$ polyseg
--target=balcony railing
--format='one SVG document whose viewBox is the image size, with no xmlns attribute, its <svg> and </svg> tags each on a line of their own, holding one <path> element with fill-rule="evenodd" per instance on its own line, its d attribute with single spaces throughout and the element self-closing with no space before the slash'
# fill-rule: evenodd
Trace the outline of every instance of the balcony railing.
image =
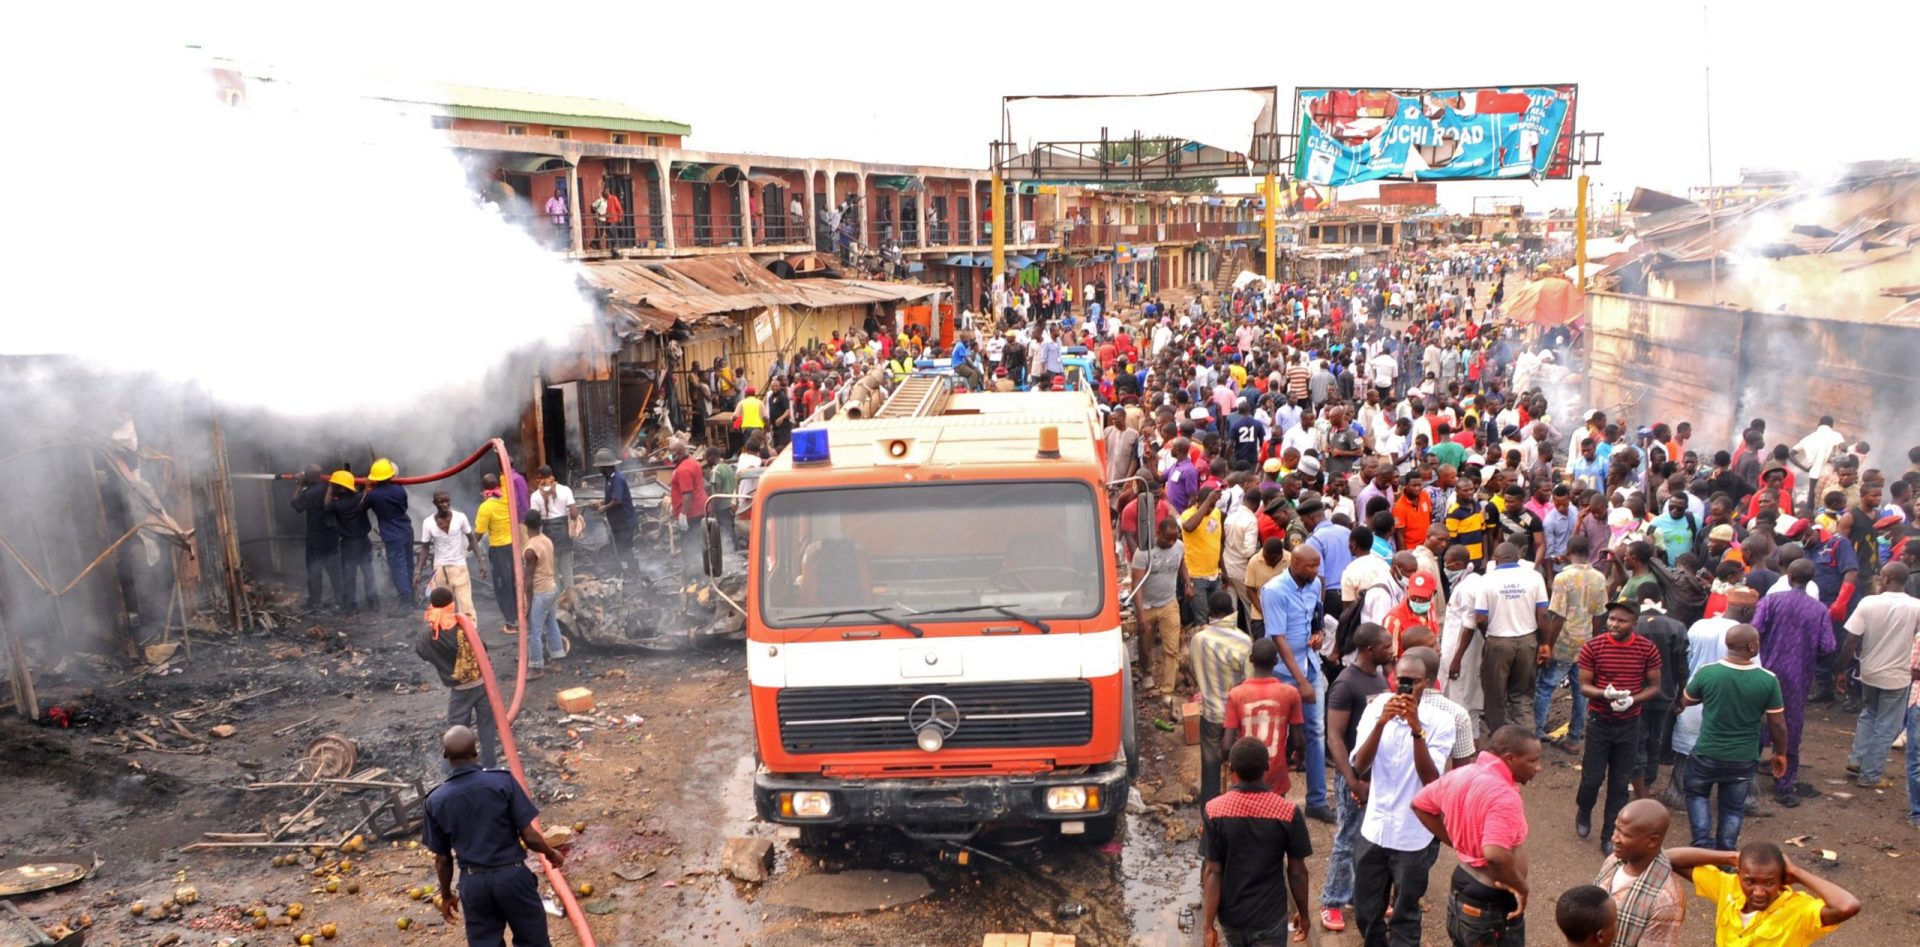
<svg viewBox="0 0 1920 947">
<path fill-rule="evenodd" d="M 676 245 L 681 248 L 699 248 L 745 246 L 744 233 L 739 226 L 740 220 L 732 212 L 703 214 L 674 214 L 673 219 L 673 233 Z"/>
<path fill-rule="evenodd" d="M 808 244 L 811 240 L 811 225 L 803 221 L 796 221 L 784 213 L 764 213 L 756 222 L 754 236 L 756 245 L 768 245 Z"/>
</svg>

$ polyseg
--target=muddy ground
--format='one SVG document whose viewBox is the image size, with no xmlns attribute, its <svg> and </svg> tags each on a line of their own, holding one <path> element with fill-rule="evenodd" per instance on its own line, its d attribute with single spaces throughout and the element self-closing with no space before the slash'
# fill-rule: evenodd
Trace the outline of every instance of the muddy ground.
<svg viewBox="0 0 1920 947">
<path fill-rule="evenodd" d="M 720 850 L 728 835 L 774 835 L 751 817 L 752 742 L 739 644 L 701 652 L 576 655 L 530 688 L 516 732 L 548 826 L 587 822 L 566 866 L 570 881 L 594 885 L 582 900 L 601 944 L 977 944 L 986 932 L 1046 930 L 1077 934 L 1082 944 L 1198 944 L 1200 934 L 1182 931 L 1182 908 L 1198 907 L 1197 812 L 1187 799 L 1196 780 L 1197 751 L 1150 724 L 1165 712 L 1142 704 L 1143 797 L 1118 843 L 1103 847 L 1002 837 L 966 866 L 939 863 L 930 850 L 882 832 L 839 840 L 816 854 L 778 845 L 775 873 L 765 885 L 742 884 L 720 874 Z M 276 633 L 199 639 L 183 673 L 127 679 L 134 669 L 70 661 L 70 677 L 47 676 L 42 699 L 77 707 L 83 722 L 67 730 L 8 719 L 0 725 L 0 867 L 43 860 L 102 862 L 94 878 L 15 903 L 43 923 L 90 915 L 93 944 L 158 944 L 174 933 L 182 944 L 280 944 L 332 922 L 342 943 L 458 943 L 430 905 L 408 895 L 434 879 L 429 855 L 400 841 L 377 840 L 344 871 L 336 894 L 303 867 L 273 868 L 267 852 L 180 853 L 208 831 L 246 832 L 305 806 L 300 791 L 246 791 L 246 783 L 290 776 L 304 747 L 322 733 L 342 733 L 358 743 L 359 767 L 382 766 L 395 778 L 434 782 L 445 692 L 410 647 L 414 619 L 396 615 L 349 620 L 311 615 Z M 1828 874 L 1863 897 L 1868 909 L 1827 942 L 1838 944 L 1911 944 L 1920 919 L 1911 866 L 1920 863 L 1920 833 L 1906 826 L 1904 788 L 1873 791 L 1837 784 L 1852 726 L 1835 711 L 1817 709 L 1808 723 L 1805 778 L 1825 794 L 1796 810 L 1749 822 L 1746 837 L 1779 841 L 1799 835 L 1840 855 Z M 1588 878 L 1601 861 L 1596 843 L 1579 843 L 1570 826 L 1577 760 L 1549 749 L 1547 770 L 1525 791 L 1533 819 L 1534 942 L 1549 943 L 1552 896 Z M 144 730 L 170 749 L 199 745 L 152 722 L 195 707 L 203 712 L 184 725 L 202 738 L 219 722 L 237 730 L 196 755 L 122 749 L 116 733 Z M 175 919 L 130 916 L 131 902 L 162 903 L 183 877 L 201 896 Z M 553 694 L 572 685 L 592 688 L 600 702 L 591 723 L 563 719 Z M 320 806 L 312 838 L 335 837 L 360 818 L 358 799 Z M 257 905 L 279 918 L 295 900 L 306 908 L 299 922 L 256 932 L 242 913 Z M 1711 944 L 1711 919 L 1696 899 L 1687 924 L 1686 944 Z M 488 631 L 495 662 L 510 670 L 516 639 Z M 1439 908 L 1454 859 L 1442 853 L 1428 901 Z M 1314 931 L 1317 944 L 1358 944 L 1358 937 Z M 1317 853 L 1329 847 L 1329 826 L 1311 824 Z M 1316 897 L 1325 867 L 1322 853 L 1309 863 Z M 1428 914 L 1428 942 L 1446 942 L 1436 915 Z M 556 943 L 575 942 L 566 922 L 553 920 Z M 216 702 L 277 688 L 224 709 Z"/>
</svg>

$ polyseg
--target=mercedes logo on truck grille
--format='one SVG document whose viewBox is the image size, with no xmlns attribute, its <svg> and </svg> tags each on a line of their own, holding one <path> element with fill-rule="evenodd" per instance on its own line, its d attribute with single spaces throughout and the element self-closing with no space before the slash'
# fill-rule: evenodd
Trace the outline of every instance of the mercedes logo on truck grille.
<svg viewBox="0 0 1920 947">
<path fill-rule="evenodd" d="M 919 697 L 910 707 L 906 715 L 906 721 L 910 729 L 915 732 L 917 742 L 921 749 L 931 753 L 939 750 L 947 739 L 957 731 L 960 723 L 960 714 L 956 705 L 946 697 L 935 693 Z"/>
</svg>

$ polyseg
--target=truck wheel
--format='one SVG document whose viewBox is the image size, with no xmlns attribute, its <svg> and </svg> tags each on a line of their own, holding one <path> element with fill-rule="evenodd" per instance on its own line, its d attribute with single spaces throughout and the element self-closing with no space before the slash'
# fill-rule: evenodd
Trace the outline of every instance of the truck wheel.
<svg viewBox="0 0 1920 947">
<path fill-rule="evenodd" d="M 1085 820 L 1085 831 L 1076 838 L 1087 844 L 1103 845 L 1113 840 L 1120 826 L 1121 814 L 1114 814 Z"/>
</svg>

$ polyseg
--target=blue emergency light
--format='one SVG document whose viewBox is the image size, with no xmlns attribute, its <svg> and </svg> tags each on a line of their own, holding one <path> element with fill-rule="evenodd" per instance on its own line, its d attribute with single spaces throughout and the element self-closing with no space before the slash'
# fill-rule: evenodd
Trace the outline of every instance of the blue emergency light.
<svg viewBox="0 0 1920 947">
<path fill-rule="evenodd" d="M 823 465 L 830 463 L 829 432 L 824 426 L 794 430 L 791 439 L 792 461 L 795 466 Z"/>
</svg>

